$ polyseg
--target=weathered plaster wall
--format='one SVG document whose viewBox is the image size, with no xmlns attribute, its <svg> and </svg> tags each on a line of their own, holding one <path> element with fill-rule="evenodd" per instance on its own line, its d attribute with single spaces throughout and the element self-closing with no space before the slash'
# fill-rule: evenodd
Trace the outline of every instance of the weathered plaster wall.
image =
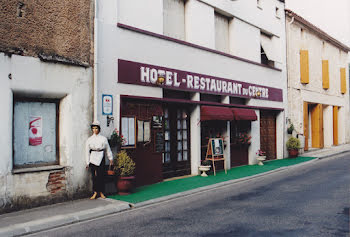
<svg viewBox="0 0 350 237">
<path fill-rule="evenodd" d="M 2 152 L 0 162 L 0 213 L 6 207 L 27 207 L 51 202 L 59 197 L 70 198 L 89 190 L 90 184 L 85 166 L 85 142 L 90 133 L 89 125 L 92 120 L 92 69 L 74 66 L 42 62 L 38 58 L 14 55 L 10 57 L 0 52 L 0 78 L 3 83 L 0 89 L 1 106 L 4 110 L 0 127 L 3 132 L 1 137 L 0 148 Z M 57 170 L 40 171 L 40 166 L 36 172 L 13 173 L 12 137 L 13 101 L 13 96 L 22 96 L 36 98 L 54 98 L 59 99 L 59 143 L 59 164 L 61 168 Z"/>
<path fill-rule="evenodd" d="M 1 1 L 0 8 L 0 51 L 7 52 L 11 52 L 22 55 L 37 56 L 38 54 L 57 55 L 73 60 L 86 63 L 91 65 L 91 51 L 92 27 L 93 27 L 91 15 L 93 5 L 91 0 L 54 0 L 50 1 L 40 0 L 24 0 L 20 1 L 14 0 Z"/>
<path fill-rule="evenodd" d="M 303 101 L 314 103 L 318 103 L 331 106 L 340 106 L 342 110 L 342 115 L 344 119 L 349 117 L 349 101 L 348 80 L 347 83 L 347 92 L 341 95 L 340 88 L 340 67 L 348 68 L 347 63 L 347 53 L 338 48 L 316 35 L 308 28 L 288 17 L 286 24 L 286 31 L 288 44 L 287 48 L 288 76 L 288 90 L 289 116 L 295 127 L 297 133 L 303 134 Z M 300 49 L 309 51 L 309 84 L 300 84 Z M 324 123 L 325 131 L 325 146 L 330 146 L 330 140 L 333 144 L 332 138 L 333 134 L 333 129 L 331 125 L 325 123 L 333 121 L 330 108 L 324 112 L 325 117 Z M 349 136 L 350 128 L 348 123 L 343 120 L 339 119 L 339 134 L 339 144 L 350 142 Z M 329 60 L 329 89 L 325 90 L 322 86 L 322 60 Z M 348 70 L 346 70 L 346 76 L 348 79 Z"/>
</svg>

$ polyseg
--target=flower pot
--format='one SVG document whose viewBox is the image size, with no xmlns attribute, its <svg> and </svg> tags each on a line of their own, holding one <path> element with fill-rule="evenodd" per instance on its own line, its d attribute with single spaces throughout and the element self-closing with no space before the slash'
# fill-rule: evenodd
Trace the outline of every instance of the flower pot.
<svg viewBox="0 0 350 237">
<path fill-rule="evenodd" d="M 118 194 L 121 195 L 126 195 L 130 194 L 133 187 L 133 181 L 135 178 L 135 176 L 129 176 L 127 177 L 119 177 L 118 181 L 116 187 L 117 185 Z"/>
<path fill-rule="evenodd" d="M 257 156 L 256 158 L 258 162 L 258 165 L 264 165 L 263 162 L 264 161 L 266 160 L 266 156 Z"/>
<path fill-rule="evenodd" d="M 211 166 L 209 165 L 210 166 L 200 165 L 199 168 L 200 172 L 201 170 L 202 172 L 201 176 L 203 177 L 207 177 L 208 175 L 207 176 L 206 172 L 209 171 Z"/>
<path fill-rule="evenodd" d="M 298 156 L 298 149 L 290 149 L 288 150 L 289 156 L 290 158 L 294 158 Z"/>
</svg>

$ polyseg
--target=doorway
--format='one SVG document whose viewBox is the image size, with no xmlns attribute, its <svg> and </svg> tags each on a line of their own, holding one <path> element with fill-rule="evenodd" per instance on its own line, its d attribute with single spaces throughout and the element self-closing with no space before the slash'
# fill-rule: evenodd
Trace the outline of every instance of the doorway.
<svg viewBox="0 0 350 237">
<path fill-rule="evenodd" d="M 162 168 L 163 179 L 180 176 L 187 175 L 191 174 L 190 157 L 190 132 L 189 128 L 190 126 L 189 121 L 190 118 L 188 110 L 186 107 L 177 105 L 167 105 L 164 109 L 164 141 L 163 164 L 163 170 Z"/>
<path fill-rule="evenodd" d="M 261 109 L 260 114 L 260 148 L 261 150 L 266 152 L 266 159 L 270 160 L 272 159 L 276 159 L 276 112 L 272 111 L 262 111 Z"/>
</svg>

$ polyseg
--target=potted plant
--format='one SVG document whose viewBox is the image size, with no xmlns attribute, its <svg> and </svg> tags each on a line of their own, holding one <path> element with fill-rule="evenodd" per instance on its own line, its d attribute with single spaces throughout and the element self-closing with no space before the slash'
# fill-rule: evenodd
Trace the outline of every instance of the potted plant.
<svg viewBox="0 0 350 237">
<path fill-rule="evenodd" d="M 118 152 L 120 150 L 121 146 L 125 141 L 124 137 L 122 136 L 124 135 L 120 135 L 118 130 L 116 129 L 114 129 L 111 135 L 109 141 L 108 139 L 109 143 L 109 144 L 111 148 L 116 148 Z"/>
<path fill-rule="evenodd" d="M 118 194 L 121 195 L 128 195 L 133 187 L 132 182 L 135 178 L 134 174 L 136 166 L 135 162 L 128 155 L 125 150 L 123 150 L 118 153 L 117 154 L 114 160 L 114 169 L 119 177 L 117 183 Z"/>
<path fill-rule="evenodd" d="M 287 132 L 288 134 L 292 134 L 294 130 L 294 125 L 291 123 L 287 130 Z"/>
<path fill-rule="evenodd" d="M 247 132 L 241 132 L 243 133 L 239 133 L 239 134 L 236 139 L 235 138 L 237 144 L 242 145 L 250 145 L 251 143 L 251 136 L 249 136 Z"/>
<path fill-rule="evenodd" d="M 257 157 L 256 158 L 258 162 L 258 165 L 264 165 L 263 162 L 264 161 L 266 160 L 266 152 L 259 149 L 256 153 Z"/>
<path fill-rule="evenodd" d="M 298 156 L 298 152 L 300 147 L 300 141 L 299 139 L 294 137 L 290 137 L 287 142 L 286 145 L 289 155 L 289 157 L 294 158 Z"/>
<path fill-rule="evenodd" d="M 211 164 L 210 160 L 203 160 L 201 163 L 200 167 L 199 165 L 199 170 L 202 171 L 201 177 L 202 175 L 202 177 L 206 177 L 209 176 L 205 173 L 210 170 Z"/>
</svg>

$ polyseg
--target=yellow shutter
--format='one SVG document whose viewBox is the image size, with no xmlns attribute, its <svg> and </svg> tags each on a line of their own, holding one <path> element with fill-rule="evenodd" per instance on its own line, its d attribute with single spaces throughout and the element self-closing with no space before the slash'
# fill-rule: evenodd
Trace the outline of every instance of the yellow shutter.
<svg viewBox="0 0 350 237">
<path fill-rule="evenodd" d="M 323 89 L 329 89 L 329 65 L 328 60 L 322 60 L 322 81 Z"/>
<path fill-rule="evenodd" d="M 322 148 L 323 146 L 323 108 L 322 104 L 318 104 L 314 106 L 311 112 L 311 124 L 312 138 L 311 136 L 312 143 L 312 147 L 317 148 Z"/>
<path fill-rule="evenodd" d="M 340 68 L 340 72 L 341 88 L 341 93 L 344 94 L 346 93 L 346 69 L 344 68 Z"/>
<path fill-rule="evenodd" d="M 309 59 L 308 50 L 300 50 L 300 81 L 301 83 L 308 84 L 309 82 Z"/>
<path fill-rule="evenodd" d="M 306 151 L 308 150 L 308 146 L 309 132 L 309 125 L 308 108 L 308 102 L 305 102 L 304 100 L 303 105 L 303 114 L 304 130 L 305 143 L 304 150 Z"/>
<path fill-rule="evenodd" d="M 338 145 L 338 108 L 337 106 L 333 106 L 333 145 Z"/>
</svg>

